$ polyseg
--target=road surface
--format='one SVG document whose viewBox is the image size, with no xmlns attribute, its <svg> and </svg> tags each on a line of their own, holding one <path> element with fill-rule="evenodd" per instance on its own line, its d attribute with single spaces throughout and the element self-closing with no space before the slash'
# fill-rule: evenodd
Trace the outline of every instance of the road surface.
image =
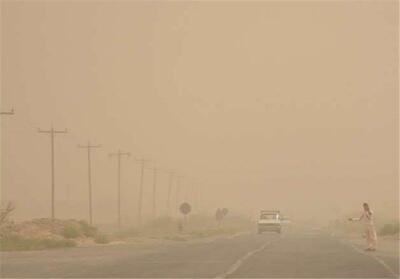
<svg viewBox="0 0 400 279">
<path fill-rule="evenodd" d="M 359 247 L 323 232 L 315 230 L 310 230 L 296 233 L 284 233 L 280 235 L 272 233 L 258 235 L 254 233 L 245 234 L 234 237 L 225 237 L 199 242 L 179 242 L 155 247 L 139 248 L 133 245 L 119 245 L 78 248 L 45 251 L 7 252 L 1 253 L 1 277 L 37 277 L 41 278 L 58 277 L 85 277 L 108 278 L 112 277 L 125 278 L 129 277 L 154 278 L 301 278 L 395 278 L 399 272 L 398 255 L 388 255 L 380 252 L 372 253 L 363 252 Z"/>
</svg>

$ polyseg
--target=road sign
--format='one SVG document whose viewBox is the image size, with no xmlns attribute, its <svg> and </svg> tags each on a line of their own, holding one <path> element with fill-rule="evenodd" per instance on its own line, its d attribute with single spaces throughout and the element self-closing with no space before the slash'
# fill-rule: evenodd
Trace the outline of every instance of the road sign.
<svg viewBox="0 0 400 279">
<path fill-rule="evenodd" d="M 191 205 L 189 203 L 185 202 L 181 204 L 179 208 L 180 212 L 184 215 L 186 215 L 190 213 L 191 211 Z"/>
</svg>

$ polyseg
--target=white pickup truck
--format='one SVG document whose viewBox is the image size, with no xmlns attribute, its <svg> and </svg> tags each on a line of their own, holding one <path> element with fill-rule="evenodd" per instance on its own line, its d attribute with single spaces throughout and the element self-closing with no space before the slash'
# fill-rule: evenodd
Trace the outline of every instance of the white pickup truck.
<svg viewBox="0 0 400 279">
<path fill-rule="evenodd" d="M 259 234 L 264 233 L 262 232 L 270 231 L 280 233 L 282 232 L 281 219 L 280 211 L 274 210 L 261 210 L 260 213 L 259 218 L 257 222 L 257 230 Z"/>
</svg>

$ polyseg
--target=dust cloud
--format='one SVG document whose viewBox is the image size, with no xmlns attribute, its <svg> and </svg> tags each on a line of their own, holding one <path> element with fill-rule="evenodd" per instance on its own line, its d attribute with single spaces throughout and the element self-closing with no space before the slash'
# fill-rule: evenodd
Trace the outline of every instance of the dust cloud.
<svg viewBox="0 0 400 279">
<path fill-rule="evenodd" d="M 16 205 L 15 220 L 50 216 L 50 136 L 38 133 L 37 129 L 68 129 L 68 133 L 55 135 L 55 213 L 58 218 L 88 219 L 87 153 L 76 146 L 89 142 L 102 145 L 92 155 L 93 211 L 95 223 L 115 223 L 117 216 L 117 159 L 108 155 L 121 150 L 132 155 L 121 159 L 121 210 L 123 223 L 135 223 L 138 209 L 141 166 L 136 158 L 148 158 L 143 181 L 143 218 L 152 217 L 153 166 L 161 168 L 157 178 L 156 215 L 167 215 L 169 171 L 174 171 L 181 180 L 173 179 L 171 199 L 171 214 L 177 214 L 176 206 L 183 201 L 191 202 L 196 212 L 212 215 L 217 208 L 229 207 L 230 213 L 253 218 L 260 209 L 279 209 L 293 220 L 324 222 L 361 209 L 362 202 L 367 201 L 378 215 L 398 216 L 399 193 L 398 184 L 398 5 L 395 1 L 309 2 L 210 2 L 68 1 L 1 1 L 1 110 L 15 107 L 15 115 L 1 115 L 1 202 L 13 201 Z"/>
</svg>

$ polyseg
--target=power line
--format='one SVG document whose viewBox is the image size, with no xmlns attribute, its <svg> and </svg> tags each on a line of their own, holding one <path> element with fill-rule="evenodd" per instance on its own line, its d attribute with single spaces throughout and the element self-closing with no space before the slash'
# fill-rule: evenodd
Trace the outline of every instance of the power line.
<svg viewBox="0 0 400 279">
<path fill-rule="evenodd" d="M 99 148 L 102 146 L 100 145 L 91 145 L 89 141 L 87 145 L 78 145 L 78 148 L 83 148 L 87 149 L 88 169 L 88 180 L 89 200 L 89 222 L 91 226 L 93 223 L 92 204 L 92 191 L 91 166 L 91 150 L 95 148 Z"/>
<path fill-rule="evenodd" d="M 119 149 L 116 153 L 112 153 L 108 155 L 111 157 L 116 156 L 117 158 L 117 168 L 118 174 L 117 182 L 118 192 L 118 227 L 120 230 L 121 226 L 121 157 L 124 156 L 130 156 L 130 153 L 124 152 L 123 152 L 120 150 Z"/>
<path fill-rule="evenodd" d="M 40 133 L 46 133 L 50 135 L 51 141 L 51 217 L 53 221 L 55 218 L 55 167 L 55 155 L 54 142 L 54 138 L 55 134 L 66 133 L 68 132 L 67 129 L 61 130 L 55 130 L 53 127 L 49 130 L 44 130 L 38 129 L 39 134 Z"/>
</svg>

